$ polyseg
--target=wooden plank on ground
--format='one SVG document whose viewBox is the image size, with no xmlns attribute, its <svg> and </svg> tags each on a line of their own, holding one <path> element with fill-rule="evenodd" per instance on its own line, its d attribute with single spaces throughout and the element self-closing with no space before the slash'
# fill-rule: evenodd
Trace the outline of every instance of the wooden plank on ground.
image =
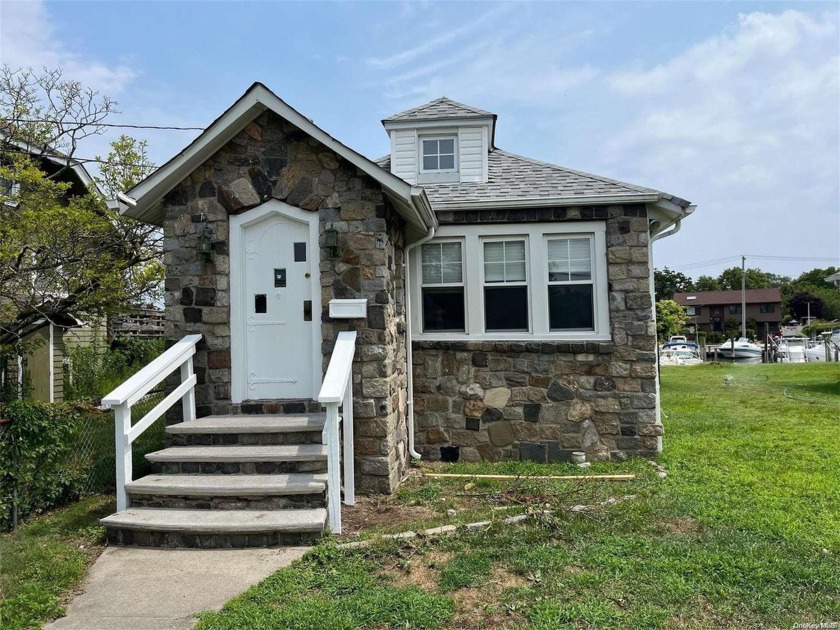
<svg viewBox="0 0 840 630">
<path fill-rule="evenodd" d="M 478 474 L 433 473 L 424 473 L 424 477 L 439 478 L 466 478 L 489 479 L 515 479 L 522 478 L 544 480 L 574 480 L 597 481 L 630 481 L 635 480 L 636 474 L 594 475 L 552 475 L 548 476 L 514 475 Z"/>
</svg>

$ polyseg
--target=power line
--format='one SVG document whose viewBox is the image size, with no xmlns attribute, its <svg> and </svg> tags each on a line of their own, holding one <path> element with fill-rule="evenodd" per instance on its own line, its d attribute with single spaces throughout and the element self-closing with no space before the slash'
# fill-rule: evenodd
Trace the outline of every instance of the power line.
<svg viewBox="0 0 840 630">
<path fill-rule="evenodd" d="M 155 130 L 199 131 L 205 131 L 204 127 L 164 125 L 144 125 L 130 124 L 98 123 L 89 123 L 90 126 L 113 128 L 146 129 Z M 15 123 L 48 123 L 60 125 L 60 121 L 48 119 L 34 119 L 10 118 L 5 121 Z"/>
</svg>

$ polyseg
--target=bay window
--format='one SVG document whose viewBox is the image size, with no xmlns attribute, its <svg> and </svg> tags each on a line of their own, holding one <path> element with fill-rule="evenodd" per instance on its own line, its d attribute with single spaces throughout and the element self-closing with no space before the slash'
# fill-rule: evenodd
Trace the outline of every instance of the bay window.
<svg viewBox="0 0 840 630">
<path fill-rule="evenodd" d="M 587 221 L 563 224 L 551 223 L 472 225 L 444 225 L 438 230 L 437 237 L 412 252 L 409 272 L 412 277 L 413 326 L 416 339 L 445 339 L 550 340 L 569 339 L 606 340 L 610 339 L 607 285 L 605 222 Z"/>
</svg>

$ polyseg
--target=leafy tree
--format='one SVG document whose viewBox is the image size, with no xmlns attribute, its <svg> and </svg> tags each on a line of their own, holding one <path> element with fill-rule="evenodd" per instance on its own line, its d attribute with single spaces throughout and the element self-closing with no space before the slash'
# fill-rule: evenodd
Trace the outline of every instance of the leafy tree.
<svg viewBox="0 0 840 630">
<path fill-rule="evenodd" d="M 115 102 L 61 76 L 61 70 L 46 70 L 38 76 L 30 70 L 16 70 L 4 66 L 0 75 L 0 178 L 16 185 L 0 191 L 0 349 L 19 345 L 21 339 L 44 320 L 54 321 L 68 315 L 105 314 L 154 300 L 162 277 L 159 232 L 111 210 L 98 190 L 79 194 L 60 176 L 75 164 L 73 156 L 81 139 L 103 132 L 106 117 L 115 112 Z M 151 166 L 145 158 L 145 145 L 124 137 L 114 143 L 100 180 L 110 193 L 147 173 Z M 43 169 L 43 156 L 61 160 L 62 167 L 49 174 Z"/>
<path fill-rule="evenodd" d="M 712 276 L 704 275 L 698 278 L 694 285 L 694 291 L 714 291 L 723 290 L 718 280 Z"/>
<path fill-rule="evenodd" d="M 660 340 L 667 340 L 670 336 L 678 334 L 683 330 L 686 322 L 685 310 L 678 304 L 672 300 L 658 300 L 656 304 L 657 332 Z"/>
<path fill-rule="evenodd" d="M 657 300 L 672 300 L 675 293 L 692 291 L 694 288 L 691 278 L 680 272 L 671 270 L 667 267 L 661 270 L 655 269 L 654 274 L 655 294 Z"/>
<path fill-rule="evenodd" d="M 832 266 L 825 268 L 816 268 L 801 274 L 794 282 L 795 284 L 808 285 L 818 288 L 831 289 L 837 290 L 833 285 L 825 281 L 826 278 L 840 271 L 840 268 Z"/>
<path fill-rule="evenodd" d="M 824 301 L 817 296 L 807 291 L 801 291 L 794 294 L 787 303 L 792 316 L 802 321 L 810 314 L 811 318 L 818 319 L 822 318 L 824 307 Z"/>
<path fill-rule="evenodd" d="M 719 276 L 717 280 L 721 290 L 735 290 L 740 291 L 742 286 L 742 271 L 740 267 L 732 267 L 724 270 Z M 758 269 L 752 268 L 747 268 L 745 285 L 747 289 L 755 289 L 768 288 L 772 286 L 767 274 Z"/>
</svg>

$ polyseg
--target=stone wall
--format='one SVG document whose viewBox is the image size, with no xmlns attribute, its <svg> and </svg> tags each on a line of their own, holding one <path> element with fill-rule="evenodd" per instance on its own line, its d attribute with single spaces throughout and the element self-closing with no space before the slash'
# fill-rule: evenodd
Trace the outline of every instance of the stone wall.
<svg viewBox="0 0 840 630">
<path fill-rule="evenodd" d="M 310 401 L 256 401 L 231 405 L 229 215 L 245 212 L 273 198 L 319 214 L 323 355 L 325 370 L 338 331 L 352 329 L 359 331 L 354 377 L 357 488 L 361 491 L 390 492 L 396 488 L 405 469 L 405 428 L 403 408 L 406 390 L 404 329 L 403 272 L 404 223 L 374 180 L 277 115 L 266 111 L 178 185 L 165 197 L 164 260 L 166 267 L 166 338 L 170 343 L 196 331 L 204 336 L 194 361 L 197 375 L 196 401 L 198 416 L 235 412 L 260 413 L 296 412 L 318 408 Z M 368 320 L 330 321 L 326 307 L 331 298 L 363 298 L 368 298 Z M 213 235 L 213 256 L 207 258 L 196 251 L 198 237 L 206 224 Z M 339 235 L 339 256 L 332 260 L 324 246 L 324 229 L 335 229 Z"/>
<path fill-rule="evenodd" d="M 572 451 L 584 450 L 590 460 L 624 459 L 628 455 L 648 456 L 660 450 L 662 429 L 656 410 L 656 339 L 649 285 L 651 271 L 648 265 L 649 231 L 644 206 L 623 206 L 438 213 L 441 224 L 546 221 L 606 220 L 611 342 L 474 342 L 414 341 L 414 383 L 417 450 L 428 459 L 569 461 Z"/>
</svg>

